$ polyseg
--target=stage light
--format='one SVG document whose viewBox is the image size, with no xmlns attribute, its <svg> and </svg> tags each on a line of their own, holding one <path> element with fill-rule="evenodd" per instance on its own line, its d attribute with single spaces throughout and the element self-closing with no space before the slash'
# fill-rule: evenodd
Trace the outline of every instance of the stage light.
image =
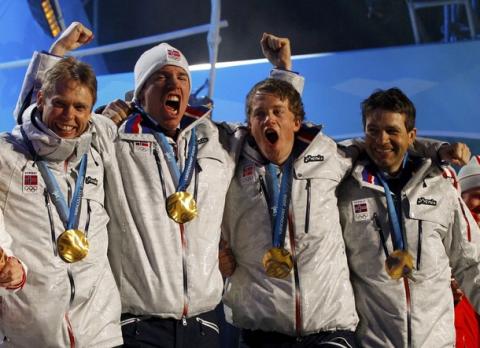
<svg viewBox="0 0 480 348">
<path fill-rule="evenodd" d="M 28 0 L 32 14 L 35 19 L 45 32 L 53 37 L 55 37 L 59 35 L 61 31 L 65 29 L 65 27 L 61 10 L 57 0 Z"/>
</svg>

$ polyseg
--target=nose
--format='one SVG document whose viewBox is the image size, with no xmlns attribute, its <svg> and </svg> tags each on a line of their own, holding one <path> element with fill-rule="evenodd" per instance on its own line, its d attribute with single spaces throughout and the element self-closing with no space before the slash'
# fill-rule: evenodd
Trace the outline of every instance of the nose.
<svg viewBox="0 0 480 348">
<path fill-rule="evenodd" d="M 75 113 L 76 111 L 74 106 L 72 105 L 68 105 L 70 106 L 65 106 L 63 110 L 62 117 L 65 119 L 72 119 L 75 117 Z"/>
<path fill-rule="evenodd" d="M 272 111 L 268 111 L 270 112 L 266 113 L 264 121 L 266 125 L 272 125 L 276 123 L 276 118 L 273 112 Z"/>
<path fill-rule="evenodd" d="M 385 144 L 389 142 L 389 140 L 388 133 L 384 131 L 379 131 L 375 139 L 376 143 L 379 144 Z"/>
</svg>

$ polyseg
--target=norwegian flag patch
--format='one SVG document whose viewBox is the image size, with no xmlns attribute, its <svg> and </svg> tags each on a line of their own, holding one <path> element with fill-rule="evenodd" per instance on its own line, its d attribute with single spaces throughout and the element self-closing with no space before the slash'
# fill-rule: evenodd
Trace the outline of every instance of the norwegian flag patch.
<svg viewBox="0 0 480 348">
<path fill-rule="evenodd" d="M 242 184 L 250 183 L 254 181 L 255 175 L 255 165 L 250 163 L 245 165 L 244 165 L 241 171 L 241 176 L 240 180 Z"/>
<path fill-rule="evenodd" d="M 175 60 L 175 61 L 179 61 L 181 60 L 181 56 L 180 52 L 174 49 L 168 49 L 167 51 L 168 59 Z"/>
<path fill-rule="evenodd" d="M 352 202 L 352 207 L 354 215 L 354 219 L 356 222 L 365 221 L 369 220 L 370 218 L 369 208 L 367 200 L 363 199 L 361 200 L 356 200 Z"/>
<path fill-rule="evenodd" d="M 31 171 L 25 171 L 23 172 L 22 185 L 22 189 L 24 193 L 37 193 L 39 189 L 38 178 L 38 173 L 37 171 L 33 171 L 29 170 Z"/>
<path fill-rule="evenodd" d="M 151 151 L 151 142 L 143 141 L 135 141 L 134 144 L 134 152 L 139 153 L 150 153 Z"/>
</svg>

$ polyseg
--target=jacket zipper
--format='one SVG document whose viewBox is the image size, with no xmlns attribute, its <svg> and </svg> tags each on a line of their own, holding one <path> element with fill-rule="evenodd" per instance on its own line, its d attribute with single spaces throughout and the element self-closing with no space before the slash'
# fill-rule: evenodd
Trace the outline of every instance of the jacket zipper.
<svg viewBox="0 0 480 348">
<path fill-rule="evenodd" d="M 188 298 L 188 286 L 187 267 L 186 252 L 187 244 L 185 236 L 185 229 L 184 224 L 179 224 L 179 227 L 182 247 L 182 261 L 183 283 L 183 294 L 184 300 L 181 319 L 183 326 L 187 326 L 187 322 L 186 318 L 188 314 L 188 307 L 189 303 Z M 153 151 L 159 174 L 159 177 L 161 182 L 162 190 L 165 202 L 166 202 L 167 198 L 166 193 L 166 187 L 162 173 L 161 163 L 157 149 L 155 148 Z M 197 164 L 196 173 L 198 173 L 199 169 L 198 162 Z M 196 186 L 198 181 L 196 176 L 196 182 L 195 184 Z"/>
<path fill-rule="evenodd" d="M 288 225 L 290 244 L 292 255 L 293 263 L 293 267 L 295 286 L 295 326 L 297 338 L 301 337 L 302 329 L 302 309 L 301 296 L 300 285 L 296 255 L 295 235 L 293 221 L 291 212 L 289 212 L 288 221 Z"/>
<path fill-rule="evenodd" d="M 407 277 L 403 277 L 404 286 L 405 290 L 406 297 L 407 317 L 407 337 L 408 347 L 411 348 L 412 346 L 412 335 L 411 314 L 411 296 L 409 282 Z"/>
<path fill-rule="evenodd" d="M 187 326 L 187 322 L 186 318 L 188 314 L 188 307 L 189 303 L 188 298 L 188 286 L 187 267 L 186 252 L 187 244 L 185 236 L 185 230 L 184 224 L 179 224 L 181 240 L 182 244 L 182 257 L 183 275 L 184 301 L 182 313 L 182 322 L 183 326 Z"/>
<path fill-rule="evenodd" d="M 423 227 L 422 220 L 419 220 L 418 223 L 418 233 L 417 260 L 417 271 L 419 271 L 420 270 L 421 262 L 422 242 Z"/>
<path fill-rule="evenodd" d="M 307 234 L 309 231 L 309 224 L 310 210 L 311 192 L 311 183 L 310 179 L 307 179 L 306 187 L 307 193 L 307 202 L 305 220 L 305 233 Z"/>
</svg>

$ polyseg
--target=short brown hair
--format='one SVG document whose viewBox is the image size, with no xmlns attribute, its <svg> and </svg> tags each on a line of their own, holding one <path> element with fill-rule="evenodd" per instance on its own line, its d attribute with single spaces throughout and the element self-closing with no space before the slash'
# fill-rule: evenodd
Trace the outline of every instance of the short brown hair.
<svg viewBox="0 0 480 348">
<path fill-rule="evenodd" d="M 405 115 L 405 127 L 407 131 L 411 131 L 415 127 L 416 111 L 415 107 L 411 100 L 398 88 L 394 87 L 387 90 L 378 89 L 366 99 L 361 104 L 363 128 L 365 129 L 366 123 L 366 117 L 376 110 L 381 110 L 393 112 Z"/>
<path fill-rule="evenodd" d="M 93 68 L 88 64 L 80 61 L 72 57 L 66 57 L 57 62 L 54 66 L 47 70 L 43 78 L 41 90 L 45 96 L 51 96 L 55 91 L 57 83 L 61 81 L 75 81 L 88 88 L 92 96 L 92 108 L 95 103 L 97 98 L 97 80 Z"/>
<path fill-rule="evenodd" d="M 252 111 L 252 103 L 254 96 L 257 92 L 272 94 L 283 100 L 287 99 L 289 103 L 289 108 L 297 120 L 303 121 L 305 115 L 304 106 L 300 95 L 296 89 L 288 82 L 270 78 L 261 81 L 254 85 L 247 95 L 246 100 L 246 115 L 248 120 Z"/>
</svg>

